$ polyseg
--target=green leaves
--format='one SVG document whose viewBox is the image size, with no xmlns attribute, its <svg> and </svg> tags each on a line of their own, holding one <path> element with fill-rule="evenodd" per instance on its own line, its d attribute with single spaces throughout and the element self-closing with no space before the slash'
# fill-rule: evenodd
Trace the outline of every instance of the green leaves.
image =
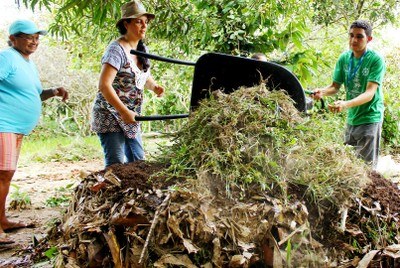
<svg viewBox="0 0 400 268">
<path fill-rule="evenodd" d="M 354 20 L 362 18 L 368 18 L 374 26 L 385 24 L 389 22 L 396 23 L 396 17 L 394 16 L 399 6 L 399 2 L 395 0 L 391 0 L 385 1 L 386 0 L 370 1 L 361 0 L 351 1 L 344 1 L 325 0 L 321 1 L 313 1 L 312 5 L 315 12 L 312 20 L 318 24 L 326 25 L 327 26 L 333 23 L 343 26 L 345 29 Z"/>
<path fill-rule="evenodd" d="M 46 251 L 45 251 L 44 255 L 49 259 L 53 259 L 58 253 L 58 251 L 57 247 L 54 246 L 50 248 Z"/>
<path fill-rule="evenodd" d="M 318 87 L 330 82 L 333 64 L 340 52 L 347 47 L 346 35 L 349 24 L 354 20 L 360 18 L 368 18 L 376 29 L 387 23 L 397 23 L 396 16 L 400 3 L 396 0 L 374 0 L 340 1 L 326 0 L 320 1 L 298 0 L 276 1 L 254 0 L 240 0 L 236 1 L 224 0 L 194 0 L 190 1 L 172 0 L 149 0 L 144 2 L 148 11 L 156 13 L 156 18 L 149 26 L 146 42 L 149 46 L 152 53 L 175 58 L 195 60 L 204 52 L 212 51 L 247 57 L 256 52 L 264 52 L 269 60 L 285 66 L 295 74 L 303 85 L 310 87 Z M 32 9 L 45 8 L 52 11 L 54 16 L 48 29 L 51 34 L 62 39 L 73 60 L 72 68 L 89 69 L 99 73 L 101 55 L 109 42 L 119 36 L 114 24 L 120 17 L 120 7 L 126 1 L 90 0 L 81 1 L 75 0 L 21 0 L 24 4 Z M 189 72 L 176 71 L 174 75 L 164 75 L 168 68 L 161 65 L 154 65 L 153 74 L 161 84 L 166 84 L 170 94 L 161 106 L 164 111 L 185 111 L 190 90 L 188 86 L 191 80 Z M 391 127 L 384 131 L 384 137 L 397 143 L 400 138 L 391 136 L 398 116 L 393 108 L 387 115 L 393 118 L 387 125 Z M 167 108 L 170 103 L 179 103 L 178 107 Z M 154 106 L 151 111 L 158 109 Z"/>
<path fill-rule="evenodd" d="M 321 1 L 297 0 L 278 1 L 248 0 L 233 1 L 227 0 L 194 0 L 190 1 L 170 0 L 150 0 L 145 2 L 148 11 L 156 13 L 156 18 L 150 26 L 148 33 L 148 40 L 155 42 L 166 41 L 164 52 L 178 49 L 186 55 L 199 54 L 203 51 L 213 51 L 235 55 L 248 56 L 256 52 L 261 52 L 268 55 L 269 60 L 285 65 L 291 65 L 294 72 L 303 84 L 310 83 L 317 69 L 318 57 L 314 55 L 315 45 L 310 34 L 314 29 L 318 34 L 323 32 L 325 28 L 317 29 L 321 25 L 325 27 L 335 25 L 336 31 L 329 32 L 330 36 L 336 36 L 337 29 L 347 30 L 349 23 L 363 15 L 373 22 L 374 26 L 395 21 L 395 12 L 400 4 L 395 0 L 384 1 L 360 0 L 354 2 L 325 0 Z M 115 28 L 115 23 L 120 17 L 120 7 L 124 1 L 90 0 L 83 1 L 73 0 L 22 0 L 33 9 L 38 6 L 54 11 L 54 21 L 48 29 L 51 33 L 64 39 L 68 39 L 79 43 L 79 47 L 73 50 L 89 50 L 94 44 L 103 48 L 118 34 Z M 100 58 L 101 52 L 95 51 L 92 55 L 92 59 Z"/>
</svg>

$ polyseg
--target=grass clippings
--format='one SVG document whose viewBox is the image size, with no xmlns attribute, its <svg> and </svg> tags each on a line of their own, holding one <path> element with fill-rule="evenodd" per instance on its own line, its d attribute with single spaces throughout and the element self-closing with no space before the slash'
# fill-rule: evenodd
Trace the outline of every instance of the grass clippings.
<svg viewBox="0 0 400 268">
<path fill-rule="evenodd" d="M 311 118 L 301 113 L 294 107 L 293 102 L 284 91 L 270 91 L 262 84 L 256 87 L 240 89 L 230 94 L 216 93 L 209 99 L 203 101 L 198 109 L 192 113 L 189 121 L 176 135 L 175 144 L 164 151 L 164 161 L 170 164 L 168 177 L 196 177 L 200 180 L 210 181 L 221 186 L 219 192 L 225 192 L 227 197 L 232 197 L 232 192 L 240 188 L 241 196 L 246 196 L 246 188 L 256 185 L 278 198 L 282 198 L 287 202 L 290 198 L 289 188 L 295 186 L 305 190 L 305 198 L 317 203 L 327 200 L 338 207 L 350 197 L 359 193 L 369 180 L 363 163 L 355 157 L 353 150 L 339 143 L 337 136 L 334 140 L 331 135 L 324 135 L 331 123 L 321 116 Z"/>
<path fill-rule="evenodd" d="M 297 111 L 291 99 L 282 91 L 270 91 L 262 84 L 256 87 L 240 89 L 230 94 L 215 92 L 192 113 L 188 121 L 176 135 L 172 144 L 164 147 L 157 163 L 139 162 L 114 166 L 106 171 L 89 175 L 76 189 L 75 196 L 64 219 L 53 233 L 58 235 L 60 252 L 54 267 L 108 266 L 123 267 L 335 267 L 370 263 L 378 254 L 377 248 L 384 244 L 387 256 L 397 248 L 384 243 L 386 238 L 380 228 L 391 225 L 389 243 L 396 243 L 394 216 L 389 220 L 389 211 L 394 209 L 372 190 L 381 181 L 375 178 L 371 181 L 367 166 L 357 158 L 351 148 L 340 144 L 342 125 L 328 114 L 317 115 L 310 117 Z M 383 210 L 380 217 L 372 217 L 375 205 L 382 202 Z M 355 213 L 357 205 L 363 207 L 363 213 Z M 366 234 L 371 227 L 381 231 Z M 365 189 L 369 189 L 370 195 L 365 195 Z"/>
</svg>

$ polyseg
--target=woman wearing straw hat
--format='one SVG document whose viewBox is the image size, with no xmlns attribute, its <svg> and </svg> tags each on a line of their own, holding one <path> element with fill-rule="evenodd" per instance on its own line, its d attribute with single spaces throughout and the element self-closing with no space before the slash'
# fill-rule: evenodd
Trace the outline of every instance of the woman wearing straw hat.
<svg viewBox="0 0 400 268">
<path fill-rule="evenodd" d="M 125 4 L 121 7 L 122 17 L 116 25 L 121 35 L 118 39 L 112 42 L 107 48 L 102 58 L 102 67 L 99 84 L 99 91 L 96 97 L 93 109 L 91 127 L 98 134 L 105 156 L 105 167 L 118 163 L 131 162 L 144 159 L 144 153 L 141 136 L 140 123 L 135 121 L 135 116 L 141 113 L 141 108 L 143 100 L 143 92 L 144 88 L 150 89 L 159 97 L 163 95 L 164 89 L 155 82 L 150 73 L 150 64 L 149 59 L 130 54 L 131 49 L 147 52 L 147 49 L 143 42 L 147 30 L 148 22 L 154 19 L 155 15 L 147 12 L 143 5 L 140 1 L 136 0 Z"/>
</svg>

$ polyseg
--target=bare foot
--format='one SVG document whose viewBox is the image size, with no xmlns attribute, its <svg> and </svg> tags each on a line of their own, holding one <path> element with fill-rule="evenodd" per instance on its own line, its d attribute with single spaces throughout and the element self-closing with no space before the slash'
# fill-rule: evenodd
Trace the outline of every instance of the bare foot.
<svg viewBox="0 0 400 268">
<path fill-rule="evenodd" d="M 7 221 L 9 222 L 3 223 L 1 224 L 2 230 L 3 228 L 4 232 L 10 232 L 14 230 L 25 228 L 31 228 L 35 226 L 35 224 L 33 223 L 15 222 Z"/>
<path fill-rule="evenodd" d="M 4 233 L 0 233 L 0 245 L 11 244 L 15 243 L 15 241 L 14 241 L 7 236 L 8 235 Z"/>
</svg>

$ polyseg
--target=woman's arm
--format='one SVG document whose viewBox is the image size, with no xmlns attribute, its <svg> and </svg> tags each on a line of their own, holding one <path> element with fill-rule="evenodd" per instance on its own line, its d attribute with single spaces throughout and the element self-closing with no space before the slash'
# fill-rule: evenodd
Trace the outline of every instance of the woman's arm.
<svg viewBox="0 0 400 268">
<path fill-rule="evenodd" d="M 45 90 L 43 90 L 40 96 L 41 100 L 44 101 L 50 98 L 57 96 L 62 97 L 62 101 L 64 101 L 64 102 L 68 99 L 69 95 L 67 90 L 63 87 L 56 87 L 58 88 L 53 88 Z"/>
<path fill-rule="evenodd" d="M 128 109 L 125 105 L 119 98 L 112 86 L 113 81 L 117 73 L 116 69 L 107 63 L 104 63 L 102 67 L 100 75 L 99 84 L 98 88 L 103 95 L 107 102 L 111 104 L 118 112 L 121 116 L 122 120 L 126 123 L 131 123 L 135 122 L 136 113 Z"/>
<path fill-rule="evenodd" d="M 161 97 L 164 93 L 164 91 L 165 91 L 163 87 L 158 85 L 155 81 L 152 76 L 149 76 L 149 77 L 146 82 L 145 87 L 153 91 L 157 96 L 157 97 Z"/>
</svg>

